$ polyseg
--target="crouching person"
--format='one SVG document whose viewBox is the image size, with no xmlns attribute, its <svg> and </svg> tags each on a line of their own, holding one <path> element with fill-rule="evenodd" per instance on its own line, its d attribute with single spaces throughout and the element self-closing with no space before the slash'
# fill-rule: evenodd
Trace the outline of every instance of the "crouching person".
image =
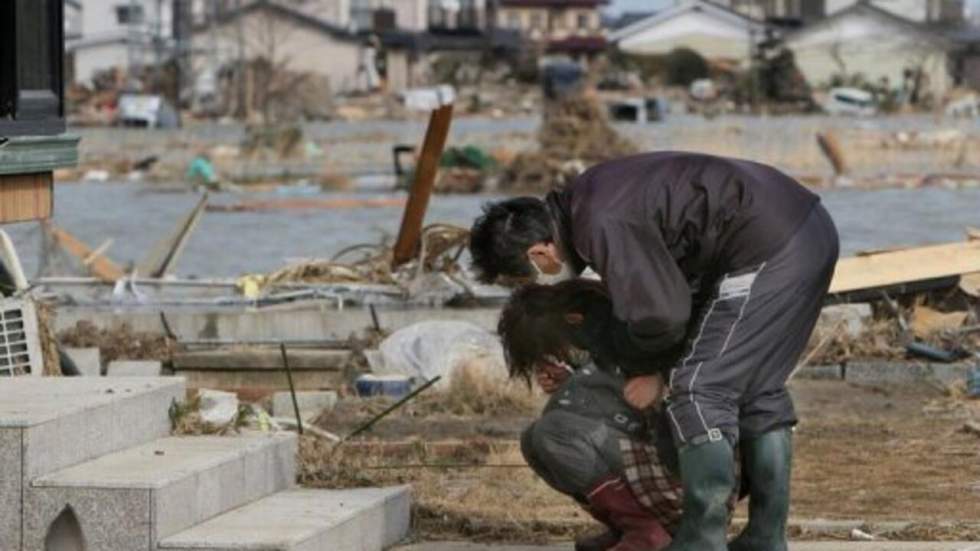
<svg viewBox="0 0 980 551">
<path fill-rule="evenodd" d="M 676 453 L 667 419 L 655 410 L 640 412 L 630 407 L 624 398 L 625 382 L 614 359 L 608 356 L 602 343 L 581 332 L 585 316 L 603 316 L 610 306 L 603 290 L 594 282 L 576 280 L 553 286 L 528 286 L 516 291 L 503 312 L 498 328 L 507 356 L 511 376 L 534 381 L 551 396 L 540 418 L 523 432 L 521 444 L 522 453 L 533 470 L 552 488 L 573 498 L 609 530 L 596 536 L 576 540 L 576 551 L 659 551 L 668 545 L 681 520 L 683 496 Z"/>
<path fill-rule="evenodd" d="M 649 482 L 638 494 L 635 489 L 636 477 L 631 481 L 626 475 L 628 467 L 636 470 L 638 462 L 623 449 L 624 443 L 638 442 L 637 451 L 648 449 L 641 443 L 646 425 L 642 415 L 629 407 L 622 398 L 624 383 L 622 379 L 598 370 L 592 365 L 581 366 L 572 373 L 569 366 L 556 362 L 541 362 L 535 367 L 536 377 L 544 390 L 552 389 L 552 394 L 540 418 L 524 431 L 521 441 L 521 450 L 528 465 L 552 488 L 575 499 L 594 518 L 608 527 L 608 531 L 595 536 L 579 538 L 576 542 L 576 551 L 659 551 L 670 543 L 670 531 L 680 519 L 681 508 L 679 479 L 668 472 L 655 450 L 642 462 Z"/>
</svg>

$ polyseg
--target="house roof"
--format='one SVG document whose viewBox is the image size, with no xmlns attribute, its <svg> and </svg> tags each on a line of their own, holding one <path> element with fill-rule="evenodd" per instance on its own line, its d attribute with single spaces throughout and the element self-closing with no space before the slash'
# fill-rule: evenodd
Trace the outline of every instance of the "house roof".
<svg viewBox="0 0 980 551">
<path fill-rule="evenodd" d="M 292 21 L 299 25 L 303 25 L 338 39 L 351 42 L 363 42 L 362 37 L 342 27 L 290 7 L 275 0 L 255 0 L 241 7 L 221 14 L 217 19 L 217 23 L 229 23 L 240 17 L 259 10 L 267 10 Z M 208 30 L 207 24 L 202 24 L 196 29 L 203 32 Z"/>
<path fill-rule="evenodd" d="M 616 42 L 668 22 L 680 16 L 693 12 L 699 12 L 729 23 L 761 31 L 765 29 L 765 25 L 761 22 L 725 7 L 703 0 L 683 0 L 672 7 L 660 11 L 641 19 L 610 34 L 610 40 Z"/>
<path fill-rule="evenodd" d="M 907 19 L 870 3 L 860 2 L 848 7 L 812 24 L 795 31 L 786 34 L 784 38 L 787 43 L 791 43 L 809 36 L 834 25 L 840 21 L 854 16 L 870 16 L 886 24 L 891 25 L 901 30 L 917 34 L 924 39 L 947 47 L 952 46 L 952 41 L 947 37 L 946 33 L 936 28 Z"/>
</svg>

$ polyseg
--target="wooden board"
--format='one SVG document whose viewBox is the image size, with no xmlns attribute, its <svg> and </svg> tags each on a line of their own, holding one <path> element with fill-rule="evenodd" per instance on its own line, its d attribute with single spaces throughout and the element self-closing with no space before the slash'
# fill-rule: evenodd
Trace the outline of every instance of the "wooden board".
<svg viewBox="0 0 980 551">
<path fill-rule="evenodd" d="M 68 232 L 52 225 L 48 227 L 49 233 L 59 246 L 85 263 L 92 275 L 106 282 L 113 283 L 126 275 L 124 270 L 116 264 Z"/>
<path fill-rule="evenodd" d="M 434 186 L 439 164 L 449 131 L 453 110 L 453 104 L 442 106 L 431 112 L 429 123 L 415 172 L 415 177 L 404 212 L 400 228 L 393 252 L 394 266 L 402 265 L 414 258 L 417 252 L 426 212 Z"/>
<path fill-rule="evenodd" d="M 911 282 L 980 272 L 980 241 L 971 241 L 884 252 L 841 259 L 838 263 L 830 289 L 831 294 L 896 285 Z"/>
<path fill-rule="evenodd" d="M 0 175 L 0 223 L 5 223 L 44 219 L 50 218 L 53 208 L 53 179 L 52 172 L 39 172 L 41 173 Z"/>
</svg>

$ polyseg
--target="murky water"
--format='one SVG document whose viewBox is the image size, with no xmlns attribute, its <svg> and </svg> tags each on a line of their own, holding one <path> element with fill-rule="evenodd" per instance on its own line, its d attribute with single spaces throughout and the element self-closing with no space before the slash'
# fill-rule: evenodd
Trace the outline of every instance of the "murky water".
<svg viewBox="0 0 980 551">
<path fill-rule="evenodd" d="M 300 212 L 206 213 L 180 259 L 176 272 L 183 276 L 218 277 L 273 270 L 297 258 L 327 257 L 347 246 L 374 241 L 396 234 L 401 218 L 401 207 L 384 207 Z M 980 226 L 980 190 L 955 190 L 927 188 L 912 190 L 836 190 L 822 193 L 825 203 L 836 220 L 842 237 L 844 255 L 858 250 L 963 239 L 965 225 Z M 56 187 L 54 222 L 95 247 L 112 238 L 108 256 L 122 264 L 147 257 L 155 242 L 169 234 L 179 218 L 199 199 L 195 194 L 154 193 L 151 186 L 128 184 L 70 184 Z M 443 222 L 468 226 L 484 202 L 495 197 L 481 196 L 434 196 L 426 222 Z M 26 223 L 8 226 L 29 276 L 35 274 L 40 246 L 38 224 Z M 264 197 L 256 194 L 236 196 L 226 194 L 213 198 L 214 203 L 226 204 Z M 385 197 L 397 194 L 363 194 L 356 197 Z M 327 196 L 340 198 L 353 195 L 333 193 Z"/>
</svg>

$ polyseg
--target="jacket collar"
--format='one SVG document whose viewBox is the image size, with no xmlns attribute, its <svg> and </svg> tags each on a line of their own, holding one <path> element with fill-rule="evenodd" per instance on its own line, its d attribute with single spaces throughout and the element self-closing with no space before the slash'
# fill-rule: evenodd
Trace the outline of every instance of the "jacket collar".
<svg viewBox="0 0 980 551">
<path fill-rule="evenodd" d="M 570 198 L 567 192 L 556 190 L 548 193 L 545 199 L 546 207 L 550 215 L 552 228 L 552 239 L 561 251 L 565 259 L 576 274 L 581 274 L 588 265 L 577 251 L 573 238 L 571 220 Z"/>
</svg>

